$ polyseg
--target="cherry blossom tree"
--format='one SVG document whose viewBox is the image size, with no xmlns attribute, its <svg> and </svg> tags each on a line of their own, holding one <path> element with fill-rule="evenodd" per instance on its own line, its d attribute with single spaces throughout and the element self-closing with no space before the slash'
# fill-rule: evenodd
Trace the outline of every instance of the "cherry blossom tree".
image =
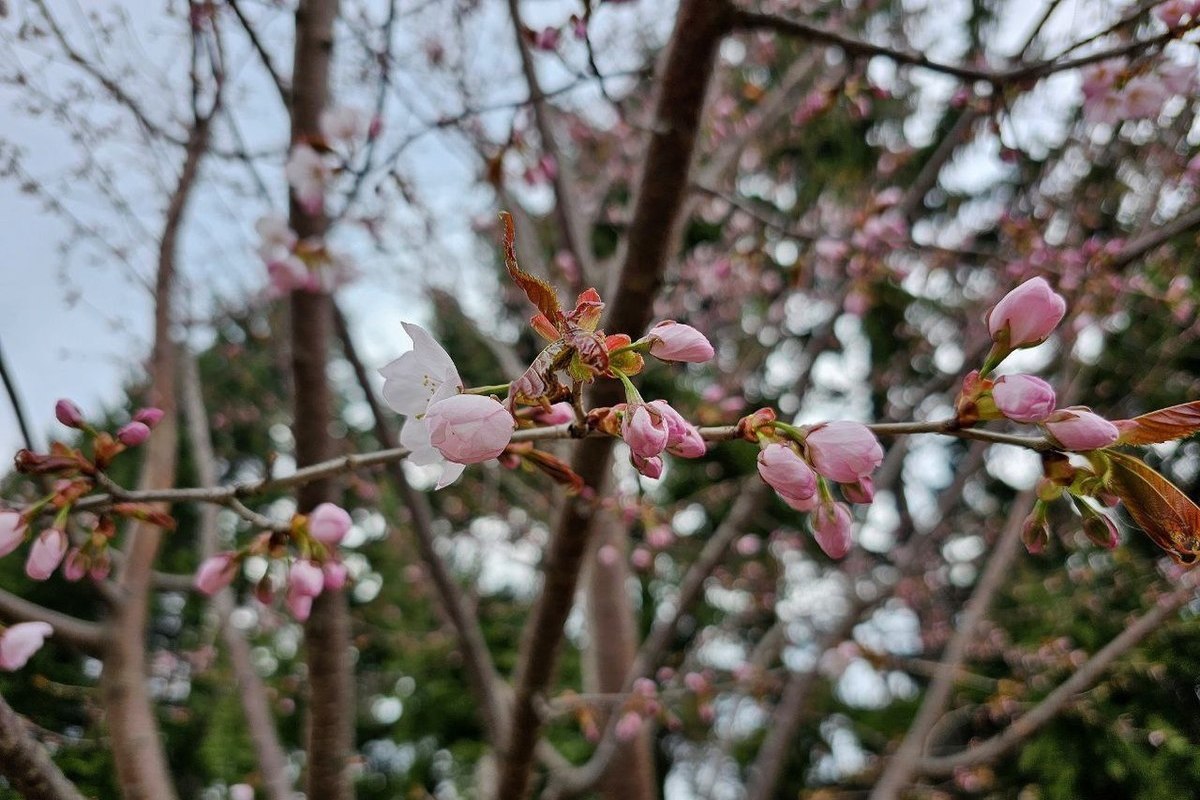
<svg viewBox="0 0 1200 800">
<path fill-rule="evenodd" d="M 701 798 L 866 795 L 877 800 L 1007 791 L 1030 782 L 1066 798 L 1089 784 L 1081 749 L 1071 771 L 1038 757 L 1055 743 L 1089 741 L 1055 726 L 1106 729 L 1116 714 L 1102 696 L 1132 686 L 1151 699 L 1176 671 L 1159 659 L 1162 638 L 1191 629 L 1200 511 L 1189 497 L 1197 478 L 1196 290 L 1186 268 L 1200 224 L 1195 128 L 1199 7 L 1195 2 L 967 3 L 917 9 L 902 4 L 684 0 L 669 8 L 646 2 L 203 2 L 169 3 L 151 29 L 122 5 L 79 11 L 30 0 L 4 8 L 1 78 L 12 113 L 66 130 L 73 149 L 50 168 L 36 150 L 0 139 L 0 176 L 62 226 L 64 287 L 93 259 L 136 288 L 151 339 L 127 407 L 99 411 L 60 399 L 50 445 L 38 447 L 25 416 L 50 423 L 49 409 L 21 407 L 22 375 L 0 370 L 25 433 L 0 515 L 0 777 L 22 797 L 350 797 L 355 796 Z M 1171 752 L 1191 735 L 1152 700 L 1119 777 L 1172 775 Z M 38 703 L 56 685 L 89 697 L 76 718 Z M 130 45 L 149 32 L 170 53 L 158 75 Z M 72 754 L 101 735 L 107 754 L 84 770 Z M 216 719 L 211 697 L 244 725 L 245 747 Z M 53 666 L 83 688 L 40 677 Z"/>
</svg>

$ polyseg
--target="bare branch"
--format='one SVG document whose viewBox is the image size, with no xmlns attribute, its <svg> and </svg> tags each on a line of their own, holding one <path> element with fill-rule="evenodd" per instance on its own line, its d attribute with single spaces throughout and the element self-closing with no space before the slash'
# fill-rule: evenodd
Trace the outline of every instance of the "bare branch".
<svg viewBox="0 0 1200 800">
<path fill-rule="evenodd" d="M 10 624 L 33 621 L 41 621 L 50 624 L 54 628 L 55 634 L 54 639 L 65 643 L 89 655 L 95 656 L 103 651 L 105 640 L 104 626 L 98 623 L 86 621 L 42 606 L 24 599 L 0 588 L 0 618 Z"/>
<path fill-rule="evenodd" d="M 28 800 L 84 800 L 83 796 L 72 782 L 56 766 L 45 749 L 32 735 L 26 722 L 0 696 L 0 773 L 20 795 Z"/>
</svg>

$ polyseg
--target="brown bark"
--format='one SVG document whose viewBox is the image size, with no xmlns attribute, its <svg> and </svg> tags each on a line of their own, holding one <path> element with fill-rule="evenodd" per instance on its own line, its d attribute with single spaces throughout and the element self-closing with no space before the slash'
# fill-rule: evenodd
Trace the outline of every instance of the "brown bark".
<svg viewBox="0 0 1200 800">
<path fill-rule="evenodd" d="M 349 800 L 353 795 L 352 777 L 348 767 L 354 748 L 354 691 L 350 655 L 350 622 L 348 601 L 345 592 L 326 592 L 317 598 L 305 627 L 309 694 L 307 728 L 307 796 L 324 800 Z M 333 418 L 333 397 L 326 377 L 332 329 L 332 300 L 325 294 L 296 290 L 290 298 L 295 454 L 299 468 L 333 457 L 336 446 L 328 430 Z M 338 0 L 302 0 L 296 9 L 291 118 L 293 144 L 318 133 L 318 119 L 328 100 L 330 66 L 334 43 L 333 28 L 338 12 Z M 290 225 L 300 238 L 323 237 L 329 224 L 323 213 L 307 213 L 293 198 L 290 211 Z M 323 502 L 336 500 L 334 481 L 325 478 L 302 487 L 297 496 L 299 512 L 305 512 Z"/>
<path fill-rule="evenodd" d="M 638 628 L 628 586 L 630 573 L 626 556 L 628 548 L 628 531 L 612 511 L 597 515 L 594 550 L 607 546 L 615 548 L 621 555 L 609 563 L 593 557 L 589 561 L 586 589 L 589 639 L 585 656 L 592 684 L 587 690 L 600 693 L 617 693 L 623 690 L 637 652 Z M 641 734 L 631 741 L 618 744 L 616 758 L 622 769 L 607 771 L 599 785 L 604 796 L 613 800 L 648 800 L 657 796 L 652 747 L 653 740 L 649 726 L 644 726 Z M 603 728 L 609 719 L 605 716 L 597 721 Z"/>
<path fill-rule="evenodd" d="M 74 785 L 56 766 L 45 749 L 30 733 L 23 719 L 0 696 L 0 774 L 25 800 L 84 800 L 83 796 Z"/>
<path fill-rule="evenodd" d="M 122 796 L 135 800 L 168 800 L 175 796 L 153 706 L 146 690 L 145 659 L 145 632 L 149 617 L 153 567 L 161 542 L 162 530 L 148 523 L 136 522 L 130 528 L 119 580 L 122 596 L 109 619 L 101 691 Z M 145 447 L 145 457 L 139 487 L 146 490 L 169 489 L 174 485 L 177 462 L 176 346 L 171 338 L 172 300 L 176 279 L 179 233 L 209 140 L 211 116 L 197 117 L 189 137 L 183 169 L 169 203 L 159 248 L 155 295 L 154 343 L 151 357 L 149 403 L 162 409 L 165 413 Z"/>
<path fill-rule="evenodd" d="M 686 0 L 681 4 L 664 60 L 651 137 L 637 191 L 633 215 L 623 253 L 623 262 L 615 290 L 607 294 L 611 303 L 605 330 L 638 335 L 649 324 L 653 298 L 662 284 L 664 271 L 678 244 L 684 205 L 699 125 L 718 46 L 728 27 L 728 6 L 706 0 Z M 535 702 L 551 681 L 563 635 L 563 626 L 572 607 L 594 509 L 594 503 L 578 496 L 567 502 L 552 535 L 543 564 L 544 583 L 524 632 L 515 679 L 515 696 L 510 734 L 500 762 L 499 800 L 520 800 L 528 793 L 533 753 L 541 730 Z M 602 497 L 608 479 L 612 439 L 583 439 L 575 454 L 571 467 Z M 597 385 L 592 405 L 611 405 L 623 399 L 617 382 L 603 382 Z"/>
</svg>

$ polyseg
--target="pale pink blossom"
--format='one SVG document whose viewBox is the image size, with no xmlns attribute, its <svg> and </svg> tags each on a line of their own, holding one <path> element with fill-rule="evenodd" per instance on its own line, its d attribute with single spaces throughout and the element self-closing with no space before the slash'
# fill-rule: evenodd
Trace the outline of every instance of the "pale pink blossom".
<svg viewBox="0 0 1200 800">
<path fill-rule="evenodd" d="M 123 444 L 128 447 L 133 447 L 141 445 L 148 439 L 151 433 L 149 426 L 142 422 L 132 421 L 118 430 L 117 435 L 117 439 Z"/>
<path fill-rule="evenodd" d="M 291 254 L 298 242 L 298 236 L 290 227 L 287 219 L 279 214 L 272 213 L 261 216 L 255 224 L 255 229 L 259 236 L 258 254 L 266 263 Z"/>
<path fill-rule="evenodd" d="M 1035 277 L 1023 283 L 1006 294 L 987 314 L 987 324 L 993 341 L 1000 342 L 1002 337 L 1006 337 L 1005 344 L 1011 349 L 1034 346 L 1046 340 L 1061 321 L 1066 311 L 1066 301 L 1055 292 L 1043 277 Z"/>
<path fill-rule="evenodd" d="M 559 29 L 554 27 L 547 27 L 534 34 L 532 42 L 534 48 L 543 51 L 552 52 L 557 49 L 561 37 L 561 33 Z"/>
<path fill-rule="evenodd" d="M 311 614 L 313 603 L 313 596 L 296 591 L 294 588 L 290 588 L 284 599 L 292 616 L 298 621 L 303 622 L 307 620 Z"/>
<path fill-rule="evenodd" d="M 811 517 L 810 521 L 815 539 L 823 551 L 831 558 L 840 559 L 848 553 L 851 545 L 851 535 L 852 519 L 849 509 L 845 504 L 836 502 L 831 504 L 822 504 Z"/>
<path fill-rule="evenodd" d="M 48 579 L 63 560 L 69 544 L 67 536 L 63 530 L 56 528 L 49 528 L 37 536 L 28 554 L 25 570 L 27 577 L 39 581 Z"/>
<path fill-rule="evenodd" d="M 1143 74 L 1130 79 L 1121 92 L 1121 97 L 1124 119 L 1151 119 L 1157 117 L 1172 93 L 1166 84 L 1157 74 Z"/>
<path fill-rule="evenodd" d="M 666 448 L 669 438 L 669 431 L 667 425 L 656 409 L 652 410 L 645 404 L 641 403 L 627 404 L 622 420 L 622 437 L 634 455 L 641 459 L 657 458 Z"/>
<path fill-rule="evenodd" d="M 993 385 L 992 395 L 997 407 L 1004 416 L 1016 422 L 1029 423 L 1041 422 L 1055 410 L 1057 399 L 1054 390 L 1047 382 L 1035 376 L 1023 374 L 1014 374 L 998 378 Z"/>
<path fill-rule="evenodd" d="M 667 425 L 668 435 L 666 450 L 674 455 L 686 458 L 696 458 L 704 456 L 707 450 L 707 446 L 698 429 L 684 418 L 664 400 L 655 400 L 648 404 L 659 412 L 661 419 Z"/>
<path fill-rule="evenodd" d="M 67 399 L 61 399 L 57 401 L 55 408 L 55 414 L 58 421 L 65 426 L 73 428 L 81 428 L 85 421 L 82 412 L 76 404 Z"/>
<path fill-rule="evenodd" d="M 473 464 L 497 458 L 510 443 L 513 431 L 513 418 L 507 409 L 493 398 L 480 395 L 460 394 L 431 404 L 426 413 L 426 422 L 429 428 L 430 442 L 448 461 L 459 464 Z"/>
<path fill-rule="evenodd" d="M 814 469 L 823 476 L 838 483 L 849 484 L 869 476 L 882 463 L 883 451 L 877 438 L 866 426 L 856 422 L 844 421 L 835 421 L 814 426 L 806 435 L 805 442 Z"/>
<path fill-rule="evenodd" d="M 335 504 L 327 502 L 318 505 L 308 514 L 308 531 L 312 537 L 323 544 L 330 547 L 338 545 L 344 538 L 352 526 L 352 519 L 346 510 Z"/>
<path fill-rule="evenodd" d="M 295 559 L 292 564 L 288 576 L 289 589 L 300 594 L 315 597 L 322 593 L 325 583 L 325 576 L 320 566 L 311 560 L 305 559 Z"/>
<path fill-rule="evenodd" d="M 411 323 L 402 323 L 404 329 L 413 342 L 413 349 L 382 368 L 380 372 L 385 379 L 382 391 L 384 399 L 393 410 L 408 417 L 401 430 L 400 443 L 411 452 L 407 459 L 417 466 L 440 465 L 443 469 L 436 488 L 442 488 L 454 482 L 465 469 L 463 465 L 447 461 L 431 443 L 429 427 L 425 418 L 426 411 L 431 404 L 456 395 L 462 387 L 462 381 L 451 358 L 429 333 L 419 326 Z"/>
<path fill-rule="evenodd" d="M 229 790 L 230 800 L 254 800 L 254 791 L 252 787 L 244 783 L 230 785 Z"/>
<path fill-rule="evenodd" d="M 17 623 L 0 632 L 0 670 L 13 671 L 23 668 L 28 661 L 43 645 L 45 639 L 53 634 L 53 629 L 50 624 L 40 621 Z"/>
<path fill-rule="evenodd" d="M 759 475 L 769 485 L 786 501 L 802 503 L 814 497 L 817 490 L 817 478 L 811 467 L 792 446 L 784 443 L 776 442 L 768 445 L 759 452 L 757 460 Z"/>
<path fill-rule="evenodd" d="M 0 511 L 0 557 L 7 555 L 19 547 L 24 541 L 26 534 L 26 525 L 21 513 L 9 510 Z"/>
<path fill-rule="evenodd" d="M 198 591 L 208 596 L 212 596 L 230 584 L 236 575 L 237 567 L 236 552 L 228 551 L 216 554 L 204 560 L 198 569 L 194 579 L 194 585 Z"/>
<path fill-rule="evenodd" d="M 371 115 L 362 109 L 348 106 L 337 106 L 324 110 L 320 115 L 318 123 L 322 136 L 330 143 L 338 142 L 348 144 L 353 144 L 367 138 L 372 120 Z"/>
<path fill-rule="evenodd" d="M 313 285 L 313 280 L 308 266 L 297 256 L 290 254 L 274 259 L 266 263 L 270 294 L 275 297 L 285 296 L 294 291 L 310 289 Z"/>
<path fill-rule="evenodd" d="M 1107 447 L 1115 443 L 1119 436 L 1119 431 L 1113 423 L 1081 406 L 1075 406 L 1053 412 L 1042 424 L 1047 431 L 1064 449 L 1072 451 L 1086 451 Z"/>
<path fill-rule="evenodd" d="M 653 326 L 644 338 L 651 339 L 650 354 L 661 360 L 691 363 L 703 363 L 714 357 L 714 348 L 707 338 L 698 330 L 691 326 L 670 320 L 666 320 Z"/>
<path fill-rule="evenodd" d="M 330 168 L 321 155 L 308 144 L 301 143 L 294 146 L 285 165 L 285 176 L 298 203 L 309 213 L 317 213 L 323 208 L 325 192 L 331 176 Z"/>
</svg>

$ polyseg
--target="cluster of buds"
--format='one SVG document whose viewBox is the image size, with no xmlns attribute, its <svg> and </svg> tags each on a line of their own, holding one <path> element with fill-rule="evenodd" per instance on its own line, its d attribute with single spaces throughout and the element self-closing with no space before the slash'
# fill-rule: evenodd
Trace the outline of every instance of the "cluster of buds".
<svg viewBox="0 0 1200 800">
<path fill-rule="evenodd" d="M 285 166 L 285 175 L 297 203 L 311 215 L 323 211 L 327 190 L 336 173 L 344 170 L 362 145 L 377 138 L 382 129 L 381 121 L 356 108 L 341 106 L 325 110 L 319 118 L 319 135 L 307 137 L 293 145 Z"/>
<path fill-rule="evenodd" d="M 866 425 L 848 421 L 835 421 L 800 427 L 780 422 L 768 408 L 743 418 L 738 428 L 744 437 L 759 444 L 758 474 L 790 508 L 809 513 L 809 522 L 814 538 L 823 551 L 832 558 L 842 558 L 850 550 L 852 515 L 847 503 L 870 504 L 874 497 L 872 474 L 882 461 L 883 450 L 874 433 Z M 837 484 L 844 502 L 835 499 L 830 484 Z"/>
<path fill-rule="evenodd" d="M 103 473 L 120 453 L 144 443 L 164 415 L 161 409 L 150 407 L 136 411 L 131 421 L 114 433 L 98 430 L 87 422 L 79 408 L 69 400 L 60 400 L 56 405 L 56 417 L 61 423 L 84 433 L 88 440 L 88 448 L 74 448 L 59 442 L 52 442 L 49 453 L 41 454 L 26 450 L 18 451 L 15 462 L 18 471 L 51 479 L 51 491 L 21 511 L 0 510 L 0 557 L 17 550 L 32 534 L 34 524 L 44 514 L 53 514 L 53 522 L 34 536 L 25 565 L 26 576 L 34 580 L 47 580 L 61 565 L 63 577 L 76 582 L 86 576 L 98 581 L 107 577 L 111 568 L 109 545 L 116 532 L 116 517 L 147 522 L 170 530 L 176 525 L 170 516 L 148 504 L 116 502 L 101 513 L 87 516 L 82 538 L 73 546 L 68 531 L 68 522 L 76 502 L 96 488 Z"/>
<path fill-rule="evenodd" d="M 353 525 L 347 510 L 331 503 L 322 503 L 306 515 L 295 514 L 289 525 L 279 530 L 264 532 L 242 549 L 218 553 L 206 559 L 200 566 L 193 582 L 199 591 L 210 596 L 231 585 L 245 559 L 254 556 L 287 562 L 285 603 L 294 618 L 303 622 L 310 615 L 313 601 L 325 591 L 339 591 L 347 584 L 348 572 L 341 559 L 338 547 Z M 272 603 L 278 588 L 269 570 L 255 587 L 255 596 L 265 604 Z"/>
</svg>

